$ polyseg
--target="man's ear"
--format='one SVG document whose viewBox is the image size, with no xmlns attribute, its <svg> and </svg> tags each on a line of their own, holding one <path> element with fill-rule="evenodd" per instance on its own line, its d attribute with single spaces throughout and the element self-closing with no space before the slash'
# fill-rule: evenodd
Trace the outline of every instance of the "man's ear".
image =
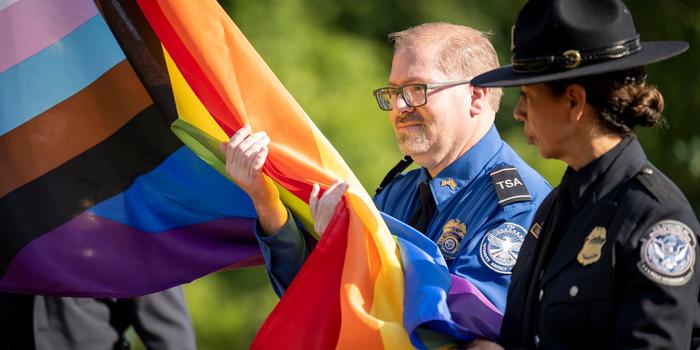
<svg viewBox="0 0 700 350">
<path fill-rule="evenodd" d="M 565 94 L 567 100 L 569 112 L 568 114 L 570 121 L 579 121 L 583 115 L 587 101 L 587 97 L 585 88 L 580 85 L 576 84 L 572 84 L 567 87 Z"/>
<path fill-rule="evenodd" d="M 487 101 L 488 92 L 488 88 L 476 87 L 470 86 L 472 91 L 471 95 L 471 99 L 470 114 L 472 116 L 480 115 L 486 107 Z"/>
</svg>

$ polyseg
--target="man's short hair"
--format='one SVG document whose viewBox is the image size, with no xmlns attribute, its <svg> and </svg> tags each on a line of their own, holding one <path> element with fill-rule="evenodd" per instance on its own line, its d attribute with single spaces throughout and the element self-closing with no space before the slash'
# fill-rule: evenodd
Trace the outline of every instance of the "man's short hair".
<svg viewBox="0 0 700 350">
<path fill-rule="evenodd" d="M 482 32 L 470 27 L 441 22 L 437 23 L 427 23 L 398 32 L 389 34 L 389 39 L 396 50 L 406 46 L 428 47 L 439 44 L 438 53 L 435 57 L 435 64 L 437 68 L 446 74 L 457 79 L 470 78 L 491 70 L 500 67 L 495 49 L 489 39 L 490 33 Z M 502 90 L 498 88 L 488 88 L 488 103 L 494 112 L 498 111 L 502 94 Z"/>
</svg>

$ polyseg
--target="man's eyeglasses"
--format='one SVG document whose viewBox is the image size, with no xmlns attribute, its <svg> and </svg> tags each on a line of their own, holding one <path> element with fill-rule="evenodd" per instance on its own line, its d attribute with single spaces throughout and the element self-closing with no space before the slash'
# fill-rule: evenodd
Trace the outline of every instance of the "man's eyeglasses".
<svg viewBox="0 0 700 350">
<path fill-rule="evenodd" d="M 419 107 L 425 105 L 427 102 L 427 92 L 429 89 L 446 88 L 470 83 L 470 80 L 459 80 L 444 82 L 420 84 L 409 84 L 397 87 L 385 87 L 374 90 L 373 93 L 381 110 L 388 111 L 392 111 L 392 101 L 400 92 L 406 104 L 411 107 Z"/>
</svg>

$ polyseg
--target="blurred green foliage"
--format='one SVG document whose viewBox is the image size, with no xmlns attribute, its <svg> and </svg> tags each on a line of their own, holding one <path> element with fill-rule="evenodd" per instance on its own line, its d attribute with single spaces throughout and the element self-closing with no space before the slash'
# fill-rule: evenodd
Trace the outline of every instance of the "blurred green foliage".
<svg viewBox="0 0 700 350">
<path fill-rule="evenodd" d="M 220 2 L 287 88 L 342 155 L 368 191 L 373 191 L 385 173 L 400 157 L 387 115 L 375 106 L 371 91 L 385 83 L 389 73 L 392 51 L 386 39 L 388 33 L 426 22 L 442 21 L 468 25 L 490 32 L 502 63 L 510 62 L 510 30 L 523 0 L 470 1 L 464 0 L 385 0 L 381 1 L 359 0 L 232 0 Z M 667 128 L 645 130 L 639 133 L 650 159 L 683 190 L 696 209 L 700 207 L 700 134 L 696 129 L 697 109 L 700 105 L 700 73 L 699 64 L 700 6 L 696 0 L 654 1 L 629 0 L 628 4 L 634 16 L 643 40 L 679 39 L 692 43 L 690 52 L 666 62 L 649 66 L 649 81 L 659 86 L 666 99 Z M 220 272 L 198 280 L 185 288 L 201 349 L 243 349 L 248 347 L 255 333 L 277 301 L 262 267 L 244 270 Z M 532 165 L 556 186 L 565 166 L 560 162 L 540 159 L 536 149 L 525 144 L 520 127 L 511 117 L 517 94 L 517 89 L 507 89 L 496 123 L 502 136 Z"/>
</svg>

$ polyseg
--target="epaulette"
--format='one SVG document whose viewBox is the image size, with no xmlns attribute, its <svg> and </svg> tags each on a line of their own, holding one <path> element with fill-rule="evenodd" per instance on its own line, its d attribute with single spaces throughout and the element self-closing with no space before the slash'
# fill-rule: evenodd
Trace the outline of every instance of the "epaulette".
<svg viewBox="0 0 700 350">
<path fill-rule="evenodd" d="M 511 165 L 506 164 L 498 167 L 491 171 L 490 175 L 492 180 L 493 185 L 498 197 L 498 202 L 502 207 L 512 203 L 524 201 L 531 201 L 532 197 L 526 187 L 516 168 Z"/>
<path fill-rule="evenodd" d="M 643 187 L 658 201 L 663 201 L 664 198 L 668 197 L 668 193 L 666 192 L 667 184 L 665 183 L 663 178 L 658 170 L 649 164 L 647 164 L 635 175 L 635 179 L 640 182 Z"/>
</svg>

